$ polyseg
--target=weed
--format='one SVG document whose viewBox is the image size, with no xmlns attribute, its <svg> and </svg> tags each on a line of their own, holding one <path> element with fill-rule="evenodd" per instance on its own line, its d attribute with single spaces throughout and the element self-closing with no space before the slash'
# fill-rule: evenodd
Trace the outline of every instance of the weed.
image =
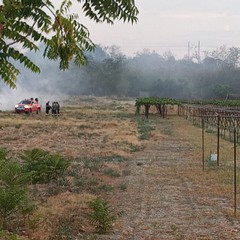
<svg viewBox="0 0 240 240">
<path fill-rule="evenodd" d="M 122 156 L 118 155 L 113 155 L 108 157 L 104 160 L 106 161 L 111 162 L 122 162 L 126 161 L 126 158 Z"/>
<path fill-rule="evenodd" d="M 32 183 L 48 183 L 53 179 L 57 179 L 60 175 L 61 177 L 69 165 L 69 159 L 65 157 L 58 154 L 51 154 L 48 152 L 41 149 L 39 149 L 35 148 L 35 149 L 25 151 L 23 155 L 21 156 L 22 160 L 24 160 L 23 168 L 25 172 L 31 174 Z"/>
<path fill-rule="evenodd" d="M 151 131 L 155 129 L 156 128 L 152 126 L 150 121 L 147 119 L 138 119 L 137 122 L 138 126 L 138 130 L 140 134 L 140 140 L 146 140 L 150 138 L 151 132 Z"/>
<path fill-rule="evenodd" d="M 126 191 L 127 187 L 127 184 L 126 183 L 122 183 L 119 185 L 119 189 L 122 191 Z"/>
<path fill-rule="evenodd" d="M 104 170 L 104 174 L 105 174 L 112 177 L 120 177 L 120 173 L 114 169 L 110 168 L 108 168 Z"/>
<path fill-rule="evenodd" d="M 7 159 L 7 154 L 6 150 L 2 149 L 0 151 L 0 216 L 1 226 L 3 229 L 7 228 L 7 224 L 11 224 L 11 220 L 16 219 L 18 215 L 21 216 L 29 214 L 33 208 L 30 201 L 29 201 L 27 184 L 29 181 L 29 176 L 23 173 L 21 165 L 15 161 L 11 160 L 12 159 Z"/>
<path fill-rule="evenodd" d="M 124 176 L 128 176 L 131 175 L 131 170 L 129 169 L 124 169 L 122 172 L 123 177 Z"/>
<path fill-rule="evenodd" d="M 88 185 L 87 184 L 87 179 L 83 177 L 75 177 L 74 180 L 76 186 L 81 187 Z"/>
<path fill-rule="evenodd" d="M 95 234 L 91 234 L 85 233 L 84 235 L 83 233 L 82 239 L 85 240 L 98 240 L 98 236 Z"/>
<path fill-rule="evenodd" d="M 131 153 L 140 151 L 142 148 L 141 146 L 134 144 L 130 143 L 129 145 L 130 147 L 130 151 Z"/>
<path fill-rule="evenodd" d="M 101 185 L 100 188 L 101 189 L 105 191 L 111 191 L 115 188 L 113 186 L 108 184 L 103 184 L 105 185 Z"/>
<path fill-rule="evenodd" d="M 204 131 L 207 133 L 215 133 L 217 131 L 212 128 L 208 128 Z"/>
<path fill-rule="evenodd" d="M 31 230 L 32 228 L 33 230 L 37 228 L 40 223 L 44 221 L 44 217 L 39 214 L 34 216 L 33 216 L 28 220 L 28 224 Z"/>
<path fill-rule="evenodd" d="M 121 112 L 117 112 L 116 115 L 117 118 L 121 118 L 121 119 L 125 118 L 129 118 L 133 116 L 133 114 L 127 112 L 119 111 Z"/>
<path fill-rule="evenodd" d="M 88 97 L 86 98 L 81 98 L 81 101 L 84 102 L 97 102 L 97 99 L 93 97 Z"/>
<path fill-rule="evenodd" d="M 7 240 L 19 240 L 23 239 L 17 234 L 15 234 L 9 233 L 10 232 L 4 230 L 0 230 L 0 239 Z"/>
<path fill-rule="evenodd" d="M 164 129 L 164 134 L 169 136 L 173 134 L 172 128 L 168 127 Z"/>
<path fill-rule="evenodd" d="M 175 232 L 177 230 L 177 226 L 174 224 L 173 224 L 170 226 L 171 230 Z"/>
<path fill-rule="evenodd" d="M 102 168 L 104 164 L 102 159 L 85 159 L 83 163 L 83 167 L 89 169 L 91 171 L 98 171 Z"/>
<path fill-rule="evenodd" d="M 101 179 L 97 178 L 91 178 L 88 182 L 89 185 L 92 186 L 97 186 L 101 181 Z"/>
<path fill-rule="evenodd" d="M 110 206 L 108 202 L 100 198 L 96 198 L 96 199 L 90 202 L 89 205 L 92 211 L 90 212 L 88 216 L 90 223 L 94 226 L 97 233 L 99 233 L 103 234 L 107 233 L 113 228 L 113 224 L 117 219 L 118 217 L 122 215 L 122 212 L 117 212 L 113 209 Z"/>
<path fill-rule="evenodd" d="M 14 219 L 17 215 L 17 213 L 21 213 L 24 209 L 27 209 L 29 199 L 28 198 L 28 191 L 26 187 L 15 186 L 12 186 L 8 187 L 1 187 L 0 190 L 0 212 L 1 224 L 1 228 L 5 229 L 7 228 L 7 224 L 11 224 L 10 218 Z"/>
<path fill-rule="evenodd" d="M 18 129 L 23 125 L 19 124 L 16 124 L 15 127 L 17 129 Z"/>
<path fill-rule="evenodd" d="M 91 138 L 95 137 L 100 136 L 98 133 L 92 132 L 91 133 L 85 132 L 79 132 L 78 135 L 79 138 L 86 137 Z"/>
</svg>

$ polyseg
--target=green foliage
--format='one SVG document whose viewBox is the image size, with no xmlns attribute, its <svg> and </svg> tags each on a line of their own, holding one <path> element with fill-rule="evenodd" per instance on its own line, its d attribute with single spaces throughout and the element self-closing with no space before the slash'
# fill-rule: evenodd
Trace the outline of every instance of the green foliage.
<svg viewBox="0 0 240 240">
<path fill-rule="evenodd" d="M 119 189 L 123 191 L 126 191 L 127 189 L 127 183 L 122 183 L 119 185 Z"/>
<path fill-rule="evenodd" d="M 18 214 L 25 215 L 29 214 L 33 210 L 33 206 L 29 200 L 28 195 L 28 189 L 26 185 L 29 180 L 29 176 L 23 173 L 21 165 L 15 161 L 11 160 L 12 159 L 7 159 L 7 151 L 1 148 L 0 153 L 0 211 L 1 227 L 6 228 L 11 222 L 8 218 L 14 219 Z"/>
<path fill-rule="evenodd" d="M 116 170 L 111 168 L 108 168 L 104 170 L 104 173 L 109 176 L 116 177 L 120 177 L 120 173 Z"/>
<path fill-rule="evenodd" d="M 73 60 L 78 66 L 86 62 L 85 51 L 93 51 L 94 45 L 89 36 L 89 32 L 87 28 L 78 22 L 78 14 L 69 14 L 73 2 L 83 2 L 80 0 L 62 0 L 60 7 L 56 9 L 51 0 L 44 1 L 40 0 L 36 1 L 4 1 L 0 7 L 0 47 L 1 51 L 0 58 L 0 66 L 1 64 L 0 76 L 11 88 L 15 88 L 17 77 L 21 72 L 13 65 L 17 62 L 21 64 L 26 68 L 35 73 L 39 73 L 40 69 L 32 60 L 23 53 L 18 50 L 19 46 L 23 49 L 35 52 L 39 50 L 38 45 L 39 42 L 45 45 L 44 57 L 54 60 L 60 59 L 60 69 L 65 69 L 69 67 L 69 63 Z M 97 22 L 103 22 L 112 23 L 116 20 L 121 20 L 131 22 L 136 22 L 138 11 L 133 0 L 114 0 L 110 1 L 102 0 L 97 1 L 93 0 L 86 0 L 80 7 L 83 11 L 85 16 Z"/>
<path fill-rule="evenodd" d="M 138 119 L 137 122 L 138 126 L 138 130 L 140 134 L 139 138 L 141 139 L 139 140 L 146 140 L 150 138 L 151 132 L 151 131 L 155 129 L 154 128 L 151 124 L 151 122 L 147 119 Z"/>
<path fill-rule="evenodd" d="M 5 227 L 8 216 L 9 218 L 12 214 L 16 214 L 17 211 L 23 211 L 28 208 L 27 207 L 28 203 L 28 199 L 27 188 L 14 185 L 13 186 L 5 187 L 1 187 L 0 190 L 0 214 L 2 222 L 2 226 Z"/>
<path fill-rule="evenodd" d="M 108 202 L 100 198 L 96 198 L 96 199 L 90 202 L 89 205 L 92 211 L 90 212 L 88 216 L 90 223 L 94 226 L 97 233 L 101 233 L 102 234 L 107 233 L 113 228 L 113 224 L 117 219 L 118 217 L 122 215 L 122 212 L 117 212 L 113 209 L 110 207 Z"/>
<path fill-rule="evenodd" d="M 25 172 L 30 174 L 31 176 L 32 183 L 47 183 L 54 179 L 56 179 L 60 176 L 64 174 L 65 170 L 68 168 L 69 164 L 69 159 L 65 157 L 58 154 L 51 154 L 48 152 L 41 149 L 39 149 L 35 148 L 35 149 L 25 151 L 25 152 L 21 157 L 24 161 L 24 163 L 23 168 Z"/>
<path fill-rule="evenodd" d="M 151 105 L 156 106 L 165 104 L 172 105 L 180 105 L 180 101 L 175 99 L 170 98 L 166 98 L 150 97 L 146 97 L 144 98 L 137 98 L 135 102 L 136 109 L 136 113 L 139 115 L 141 106 Z"/>
<path fill-rule="evenodd" d="M 85 159 L 84 162 L 84 168 L 86 168 L 90 170 L 91 171 L 98 171 L 104 166 L 104 162 L 103 159 Z"/>
<path fill-rule="evenodd" d="M 107 192 L 112 191 L 113 191 L 114 187 L 112 185 L 106 184 L 104 184 L 100 186 L 100 190 L 101 189 Z"/>
<path fill-rule="evenodd" d="M 226 106 L 233 107 L 240 106 L 240 101 L 238 100 L 221 100 L 217 99 L 203 100 L 179 100 L 168 98 L 148 97 L 144 98 L 140 98 L 136 99 L 135 103 L 136 109 L 135 113 L 139 115 L 141 106 L 157 106 L 165 104 L 172 105 L 190 104 L 199 105 L 205 105 L 222 106 Z M 221 88 L 219 84 L 218 88 L 218 91 L 227 91 L 224 93 L 227 93 L 228 89 L 222 86 Z M 222 96 L 224 95 L 226 95 L 221 92 Z"/>
<path fill-rule="evenodd" d="M 6 160 L 7 156 L 7 150 L 3 148 L 0 148 L 0 160 Z"/>
<path fill-rule="evenodd" d="M 22 186 L 28 183 L 29 181 L 29 176 L 28 174 L 24 174 L 22 168 L 20 164 L 15 161 L 8 159 L 3 159 L 1 160 L 0 161 L 0 178 L 2 182 L 3 185 L 4 183 L 4 186 L 10 186 L 17 185 Z"/>
<path fill-rule="evenodd" d="M 1 230 L 0 233 L 0 239 L 3 240 L 21 240 L 22 238 L 17 234 L 13 234 L 5 230 Z"/>
</svg>

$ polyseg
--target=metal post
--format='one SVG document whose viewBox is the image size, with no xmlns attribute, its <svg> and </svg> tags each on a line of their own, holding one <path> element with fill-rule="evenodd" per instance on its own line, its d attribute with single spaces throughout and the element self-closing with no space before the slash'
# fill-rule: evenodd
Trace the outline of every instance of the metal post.
<svg viewBox="0 0 240 240">
<path fill-rule="evenodd" d="M 205 156 L 204 151 L 204 117 L 202 117 L 202 162 L 203 172 L 205 167 L 204 166 L 204 160 L 205 162 L 204 158 L 205 158 L 204 154 Z"/>
<path fill-rule="evenodd" d="M 237 182 L 236 167 L 236 129 L 234 126 L 234 215 L 236 218 L 236 205 L 237 201 L 236 197 L 237 193 L 236 188 L 237 190 Z"/>
<path fill-rule="evenodd" d="M 217 127 L 217 166 L 219 166 L 219 161 L 220 147 L 219 143 L 220 139 L 219 141 L 220 137 L 220 117 L 218 114 Z"/>
</svg>

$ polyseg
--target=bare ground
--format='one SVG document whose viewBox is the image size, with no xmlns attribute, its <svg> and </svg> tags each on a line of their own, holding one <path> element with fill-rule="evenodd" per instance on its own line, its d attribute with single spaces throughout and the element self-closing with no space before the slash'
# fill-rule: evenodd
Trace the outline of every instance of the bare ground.
<svg viewBox="0 0 240 240">
<path fill-rule="evenodd" d="M 224 188 L 216 179 L 209 179 L 208 173 L 203 173 L 201 162 L 201 150 L 199 143 L 201 140 L 201 130 L 192 126 L 185 120 L 178 117 L 171 117 L 165 120 L 155 118 L 158 137 L 154 137 L 145 143 L 145 150 L 135 153 L 132 165 L 132 175 L 128 177 L 129 185 L 128 192 L 124 199 L 124 204 L 126 215 L 123 219 L 121 229 L 110 239 L 157 240 L 188 239 L 240 239 L 240 229 L 239 218 L 234 218 L 233 215 L 232 191 L 222 194 L 221 187 Z"/>
<path fill-rule="evenodd" d="M 48 186 L 38 186 L 44 200 L 39 211 L 44 217 L 44 222 L 39 223 L 37 227 L 30 231 L 26 231 L 24 239 L 46 240 L 53 228 L 57 229 L 56 219 L 65 216 L 71 224 L 77 219 L 78 233 L 74 238 L 54 238 L 58 239 L 85 239 L 148 240 L 158 240 L 189 239 L 209 240 L 240 239 L 239 206 L 237 210 L 237 217 L 233 213 L 233 201 L 232 180 L 225 180 L 223 173 L 215 169 L 206 169 L 203 173 L 201 162 L 201 130 L 179 116 L 171 116 L 167 119 L 162 119 L 155 115 L 149 117 L 155 127 L 149 140 L 140 141 L 136 123 L 136 118 L 144 118 L 143 114 L 137 117 L 134 116 L 134 101 L 128 102 L 121 102 L 101 99 L 96 102 L 83 101 L 79 104 L 68 102 L 62 116 L 57 119 L 42 114 L 38 116 L 16 116 L 11 113 L 2 113 L 0 121 L 0 143 L 2 147 L 6 147 L 11 150 L 12 156 L 28 148 L 37 147 L 70 156 L 76 159 L 91 157 L 104 157 L 115 154 L 127 157 L 128 161 L 120 164 L 108 163 L 106 167 L 112 167 L 123 173 L 120 178 L 112 178 L 103 174 L 103 172 L 90 172 L 82 169 L 81 174 L 95 178 L 101 178 L 104 183 L 110 184 L 115 187 L 113 192 L 89 192 L 89 189 L 77 189 L 70 184 L 54 196 L 50 196 L 43 189 Z M 95 235 L 90 227 L 82 216 L 87 208 L 86 203 L 99 194 L 109 200 L 112 204 L 125 213 L 115 224 L 112 232 L 106 235 Z M 123 182 L 128 188 L 124 191 L 120 191 L 118 185 Z M 133 146 L 138 151 L 132 151 Z M 70 214 L 75 220 L 70 219 Z M 237 197 L 239 205 L 239 193 Z"/>
</svg>

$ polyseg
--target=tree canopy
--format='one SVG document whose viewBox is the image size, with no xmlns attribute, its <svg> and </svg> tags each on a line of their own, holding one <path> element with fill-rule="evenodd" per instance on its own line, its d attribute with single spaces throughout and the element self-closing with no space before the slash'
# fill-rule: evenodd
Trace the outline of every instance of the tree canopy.
<svg viewBox="0 0 240 240">
<path fill-rule="evenodd" d="M 78 65 L 84 64 L 86 60 L 85 52 L 93 50 L 95 46 L 90 38 L 90 34 L 87 28 L 77 20 L 80 15 L 71 13 L 71 8 L 74 2 L 79 2 L 79 11 L 82 10 L 85 16 L 96 22 L 105 22 L 111 24 L 116 20 L 120 20 L 133 23 L 137 22 L 138 10 L 133 0 L 62 0 L 59 8 L 56 8 L 51 0 L 3 0 L 0 6 L 0 76 L 4 82 L 12 88 L 16 87 L 17 76 L 21 73 L 15 64 L 18 62 L 22 64 L 28 69 L 35 73 L 39 73 L 40 69 L 37 64 L 32 61 L 24 52 L 29 51 L 38 51 L 40 42 L 45 45 L 44 57 L 54 60 L 59 60 L 59 67 L 63 70 L 68 68 L 71 61 Z"/>
</svg>

